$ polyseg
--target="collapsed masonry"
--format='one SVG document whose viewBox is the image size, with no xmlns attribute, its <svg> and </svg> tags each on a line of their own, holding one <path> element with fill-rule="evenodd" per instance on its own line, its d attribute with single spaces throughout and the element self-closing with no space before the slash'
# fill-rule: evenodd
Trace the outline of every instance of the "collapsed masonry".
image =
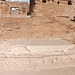
<svg viewBox="0 0 75 75">
<path fill-rule="evenodd" d="M 30 1 L 29 5 L 27 2 L 15 2 L 3 0 L 0 0 L 0 16 L 25 16 L 30 15 L 33 11 L 34 7 L 37 2 L 42 3 L 51 2 L 49 1 L 53 2 L 58 3 L 62 2 L 60 3 L 67 2 L 69 3 L 67 4 L 72 4 L 71 1 L 73 0 L 59 0 L 61 1 L 57 0 L 30 0 Z"/>
</svg>

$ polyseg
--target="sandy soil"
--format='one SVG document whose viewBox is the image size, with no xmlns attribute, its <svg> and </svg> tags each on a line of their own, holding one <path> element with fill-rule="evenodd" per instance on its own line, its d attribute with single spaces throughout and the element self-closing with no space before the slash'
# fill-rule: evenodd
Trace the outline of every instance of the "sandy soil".
<svg viewBox="0 0 75 75">
<path fill-rule="evenodd" d="M 48 69 L 50 70 L 45 69 L 40 71 L 31 71 L 33 72 L 29 71 L 31 72 L 25 71 L 20 71 L 14 72 L 16 71 L 12 72 L 3 72 L 5 73 L 1 72 L 0 73 L 2 75 L 75 75 L 75 67 L 67 67 L 69 68 L 64 68 L 52 69 Z"/>
<path fill-rule="evenodd" d="M 61 40 L 63 41 L 59 40 L 39 40 L 40 41 L 36 42 L 38 40 L 6 40 L 4 41 L 0 41 L 0 67 L 1 65 L 0 70 L 0 72 L 6 72 L 10 73 L 11 70 L 14 74 L 14 70 L 16 73 L 18 70 L 18 74 L 20 72 L 24 74 L 25 73 L 30 74 L 34 74 L 32 75 L 37 74 L 35 75 L 39 74 L 41 75 L 43 73 L 47 71 L 48 75 L 50 73 L 49 70 L 52 71 L 52 75 L 56 71 L 58 71 L 59 74 L 60 70 L 60 69 L 56 69 L 58 68 L 62 68 L 61 69 L 62 74 L 67 68 L 65 67 L 74 67 L 75 65 L 75 45 L 70 42 L 71 41 Z M 65 69 L 63 72 L 63 68 L 65 68 Z M 44 70 L 45 68 L 46 70 L 46 71 Z M 38 72 L 35 71 L 40 71 Z M 73 71 L 73 68 L 72 69 Z"/>
</svg>

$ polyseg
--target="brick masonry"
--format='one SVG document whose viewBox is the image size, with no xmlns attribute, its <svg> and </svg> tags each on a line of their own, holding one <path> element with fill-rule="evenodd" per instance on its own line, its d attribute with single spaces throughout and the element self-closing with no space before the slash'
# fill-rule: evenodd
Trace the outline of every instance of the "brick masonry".
<svg viewBox="0 0 75 75">
<path fill-rule="evenodd" d="M 2 1 L 0 0 L 0 16 L 27 16 L 28 11 L 30 15 L 33 11 L 36 3 L 43 3 L 43 0 L 35 0 L 30 0 L 30 5 L 26 2 L 16 2 Z M 66 3 L 67 5 L 68 1 L 70 1 L 75 2 L 72 0 L 44 0 L 44 1 L 48 2 L 47 3 L 51 1 L 55 3 L 57 3 L 59 1 L 61 3 Z M 14 11 L 11 10 L 11 8 L 18 8 L 18 10 Z M 39 5 L 39 7 L 40 7 L 40 6 Z"/>
<path fill-rule="evenodd" d="M 28 11 L 28 3 L 26 2 L 12 2 L 4 1 L 0 1 L 0 16 L 22 16 L 26 16 Z M 12 15 L 11 12 L 11 8 L 18 8 L 20 10 L 18 11 L 20 12 L 16 13 L 15 10 L 13 14 L 15 15 Z M 18 14 L 18 15 L 17 15 L 17 14 Z"/>
</svg>

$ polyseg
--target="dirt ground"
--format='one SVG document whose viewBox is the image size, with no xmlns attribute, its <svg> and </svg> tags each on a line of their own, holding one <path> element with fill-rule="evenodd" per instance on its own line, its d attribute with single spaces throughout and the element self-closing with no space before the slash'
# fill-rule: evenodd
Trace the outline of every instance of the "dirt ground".
<svg viewBox="0 0 75 75">
<path fill-rule="evenodd" d="M 15 74 L 20 75 L 43 75 L 41 74 L 46 75 L 60 75 L 58 74 L 63 75 L 74 75 L 75 74 L 74 70 L 75 72 L 75 67 L 69 67 L 67 68 L 61 68 L 63 69 L 59 68 L 57 69 L 53 69 L 47 70 L 47 69 L 39 71 L 35 71 L 29 72 L 25 71 L 21 71 L 17 72 L 19 71 L 15 72 L 8 72 L 2 73 L 4 72 L 0 73 L 2 75 L 10 75 L 8 74 L 13 75 L 17 75 Z"/>
</svg>

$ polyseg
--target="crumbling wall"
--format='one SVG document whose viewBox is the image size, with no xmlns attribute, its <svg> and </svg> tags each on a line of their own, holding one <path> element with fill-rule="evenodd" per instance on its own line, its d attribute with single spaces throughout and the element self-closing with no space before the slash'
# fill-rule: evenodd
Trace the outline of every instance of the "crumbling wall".
<svg viewBox="0 0 75 75">
<path fill-rule="evenodd" d="M 19 8 L 19 12 L 18 13 L 19 15 L 18 16 L 27 16 L 27 14 L 30 15 L 35 9 L 34 10 L 35 6 L 37 3 L 43 3 L 43 2 L 46 3 L 47 2 L 48 3 L 48 2 L 53 2 L 54 3 L 54 2 L 59 4 L 60 3 L 66 4 L 67 3 L 68 4 L 68 1 L 71 1 L 74 2 L 74 0 L 30 0 L 30 4 L 28 5 L 28 3 L 27 2 L 9 2 L 9 1 L 0 1 L 0 16 L 15 16 L 15 14 L 14 15 L 11 14 L 11 9 L 13 7 L 13 8 Z M 40 8 L 40 6 L 37 7 Z M 45 1 L 47 1 L 45 2 Z M 58 1 L 60 1 L 58 2 Z M 17 13 L 16 13 L 17 14 Z"/>
<path fill-rule="evenodd" d="M 12 6 L 14 8 L 19 8 L 19 15 L 18 16 L 26 16 L 28 11 L 28 3 L 26 2 L 12 2 L 0 1 L 0 11 L 1 9 L 0 13 L 2 13 L 0 15 L 3 16 L 17 16 L 15 14 L 13 15 L 11 15 L 11 10 Z"/>
<path fill-rule="evenodd" d="M 57 1 L 62 2 L 66 1 L 64 2 L 72 1 L 74 0 L 35 0 L 38 1 L 43 2 L 44 3 L 53 1 L 51 2 L 59 2 Z"/>
</svg>

